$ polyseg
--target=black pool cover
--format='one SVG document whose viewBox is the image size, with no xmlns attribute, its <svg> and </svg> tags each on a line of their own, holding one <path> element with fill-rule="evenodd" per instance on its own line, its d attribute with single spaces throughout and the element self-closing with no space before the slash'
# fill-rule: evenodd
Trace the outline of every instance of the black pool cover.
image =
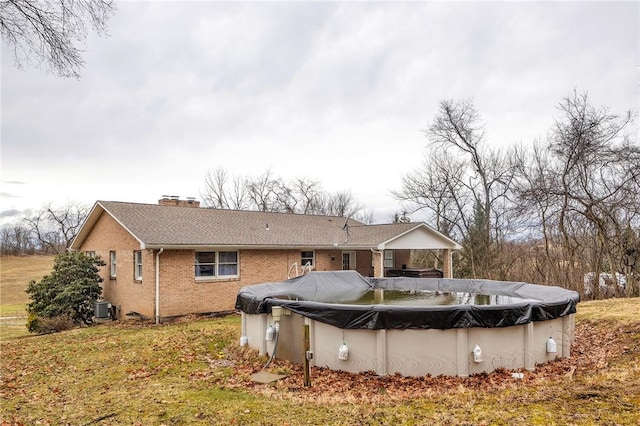
<svg viewBox="0 0 640 426">
<path fill-rule="evenodd" d="M 236 308 L 248 314 L 270 313 L 273 306 L 280 306 L 305 317 L 345 329 L 440 329 L 482 327 L 488 328 L 520 325 L 535 321 L 554 319 L 575 313 L 579 297 L 578 293 L 557 287 L 537 285 L 519 282 L 509 282 L 481 280 L 397 277 L 393 278 L 366 278 L 353 271 L 328 271 L 311 273 L 285 281 L 260 284 L 241 288 L 236 298 Z M 446 293 L 456 292 L 485 295 L 506 296 L 524 300 L 512 303 L 497 305 L 479 305 L 465 304 L 420 306 L 376 304 L 364 305 L 345 303 L 354 300 L 375 289 L 390 290 L 426 291 Z"/>
</svg>

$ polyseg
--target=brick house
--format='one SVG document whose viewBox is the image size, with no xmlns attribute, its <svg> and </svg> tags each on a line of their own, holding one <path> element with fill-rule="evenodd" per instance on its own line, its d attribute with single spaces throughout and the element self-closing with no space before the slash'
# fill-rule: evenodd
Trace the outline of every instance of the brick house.
<svg viewBox="0 0 640 426">
<path fill-rule="evenodd" d="M 311 270 L 332 270 L 353 269 L 365 276 L 384 276 L 385 271 L 409 266 L 411 249 L 443 250 L 445 277 L 451 277 L 451 252 L 461 246 L 423 223 L 404 223 L 369 225 L 341 217 L 200 208 L 197 201 L 163 197 L 157 205 L 106 201 L 96 202 L 69 249 L 99 255 L 106 263 L 101 272 L 103 283 L 103 299 L 115 306 L 118 317 L 133 312 L 143 317 L 159 319 L 183 315 L 233 310 L 237 292 L 242 286 L 286 279 Z"/>
</svg>

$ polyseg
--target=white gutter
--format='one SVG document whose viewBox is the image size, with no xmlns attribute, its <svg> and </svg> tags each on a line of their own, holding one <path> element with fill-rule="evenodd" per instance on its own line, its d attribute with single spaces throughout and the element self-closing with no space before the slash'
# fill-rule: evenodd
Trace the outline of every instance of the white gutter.
<svg viewBox="0 0 640 426">
<path fill-rule="evenodd" d="M 159 292 L 160 286 L 160 269 L 159 265 L 160 257 L 164 250 L 164 248 L 160 248 L 156 255 L 156 260 L 155 265 L 156 269 L 155 274 L 155 323 L 159 325 L 160 311 L 160 296 Z"/>
</svg>

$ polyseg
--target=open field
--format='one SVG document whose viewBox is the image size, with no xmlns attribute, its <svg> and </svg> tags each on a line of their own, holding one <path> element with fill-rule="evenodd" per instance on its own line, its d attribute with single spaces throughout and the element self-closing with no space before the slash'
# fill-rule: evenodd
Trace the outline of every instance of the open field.
<svg viewBox="0 0 640 426">
<path fill-rule="evenodd" d="M 192 318 L 158 326 L 142 323 L 111 323 L 49 335 L 8 339 L 1 343 L 0 419 L 9 424 L 70 424 L 118 425 L 223 424 L 289 425 L 314 424 L 354 425 L 492 424 L 589 425 L 611 424 L 636 425 L 640 422 L 640 298 L 580 303 L 576 320 L 576 340 L 571 358 L 539 366 L 535 372 L 524 372 L 524 379 L 514 379 L 507 370 L 463 379 L 437 377 L 405 378 L 397 376 L 356 375 L 317 368 L 312 369 L 312 387 L 304 388 L 301 367 L 274 360 L 271 370 L 289 374 L 288 378 L 270 385 L 261 385 L 250 381 L 250 375 L 261 369 L 266 359 L 238 347 L 240 321 L 237 315 L 220 318 Z"/>
<path fill-rule="evenodd" d="M 34 280 L 38 281 L 45 275 L 49 274 L 53 266 L 53 256 L 1 256 L 0 261 L 0 340 L 13 337 L 23 336 L 28 334 L 25 326 L 26 320 L 25 306 L 30 300 L 25 290 L 29 281 Z"/>
<path fill-rule="evenodd" d="M 45 275 L 49 274 L 53 266 L 53 256 L 2 256 L 0 259 L 0 306 L 3 317 L 11 313 L 11 309 L 22 306 L 21 311 L 24 311 L 24 305 L 29 302 L 29 298 L 25 291 L 28 283 L 32 280 L 38 281 Z"/>
</svg>

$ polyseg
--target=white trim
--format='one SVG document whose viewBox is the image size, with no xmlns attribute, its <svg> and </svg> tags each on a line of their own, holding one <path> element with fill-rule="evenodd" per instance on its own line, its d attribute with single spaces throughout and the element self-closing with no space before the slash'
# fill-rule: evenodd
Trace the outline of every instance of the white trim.
<svg viewBox="0 0 640 426">
<path fill-rule="evenodd" d="M 240 277 L 240 250 L 235 249 L 235 250 L 223 248 L 224 249 L 212 250 L 194 250 L 194 261 L 193 263 L 194 267 L 193 274 L 196 282 L 221 281 L 239 279 Z M 196 263 L 196 257 L 198 253 L 215 253 L 214 266 L 214 275 L 196 275 L 195 269 Z M 232 252 L 236 253 L 236 262 L 234 263 L 220 263 L 220 252 Z M 219 275 L 220 264 L 225 265 L 236 265 L 236 274 L 230 275 Z"/>
<path fill-rule="evenodd" d="M 395 266 L 395 250 L 389 249 L 387 249 L 382 251 L 383 255 L 383 264 L 384 268 L 393 269 Z M 386 266 L 387 260 L 391 260 L 391 266 Z M 391 258 L 387 259 L 387 253 L 391 253 Z"/>
<path fill-rule="evenodd" d="M 312 254 L 311 258 L 311 262 L 307 268 L 310 267 L 312 271 L 315 268 L 317 260 L 316 257 L 316 250 L 307 248 L 305 249 L 300 249 L 300 261 L 303 271 L 308 262 L 303 262 L 302 252 L 311 252 Z M 305 257 L 305 259 L 310 259 L 307 257 Z"/>
<path fill-rule="evenodd" d="M 143 270 L 144 264 L 142 256 L 143 250 L 135 250 L 133 251 L 134 261 L 134 274 L 133 272 L 134 277 L 134 281 L 142 281 L 143 279 Z M 139 252 L 140 256 L 140 263 L 138 263 L 138 261 L 137 256 Z M 138 267 L 140 265 L 140 272 L 138 275 Z"/>
<path fill-rule="evenodd" d="M 160 248 L 156 254 L 155 259 L 156 260 L 155 265 L 155 296 L 155 323 L 159 325 L 160 319 L 160 255 L 163 253 L 164 249 Z"/>
<path fill-rule="evenodd" d="M 117 251 L 115 250 L 110 250 L 109 253 L 109 278 L 112 279 L 116 279 L 117 275 Z"/>
<path fill-rule="evenodd" d="M 92 208 L 69 247 L 69 251 L 77 251 L 91 231 L 99 219 L 101 213 L 105 212 L 119 225 L 135 239 L 140 245 L 140 250 L 145 250 L 145 243 L 137 236 L 132 232 L 118 219 L 98 201 L 97 201 Z M 160 249 L 162 247 L 159 246 L 154 248 Z M 97 212 L 99 208 L 101 211 Z"/>
<path fill-rule="evenodd" d="M 424 223 L 418 223 L 416 226 L 389 239 L 377 245 L 377 250 L 385 250 L 386 245 L 416 230 L 421 228 L 425 228 L 427 232 L 432 233 L 436 239 L 440 239 L 446 242 L 451 244 L 451 247 L 440 247 L 437 249 L 444 249 L 448 248 L 454 250 L 459 250 L 463 247 L 453 240 Z M 436 249 L 435 247 L 432 249 Z"/>
</svg>

